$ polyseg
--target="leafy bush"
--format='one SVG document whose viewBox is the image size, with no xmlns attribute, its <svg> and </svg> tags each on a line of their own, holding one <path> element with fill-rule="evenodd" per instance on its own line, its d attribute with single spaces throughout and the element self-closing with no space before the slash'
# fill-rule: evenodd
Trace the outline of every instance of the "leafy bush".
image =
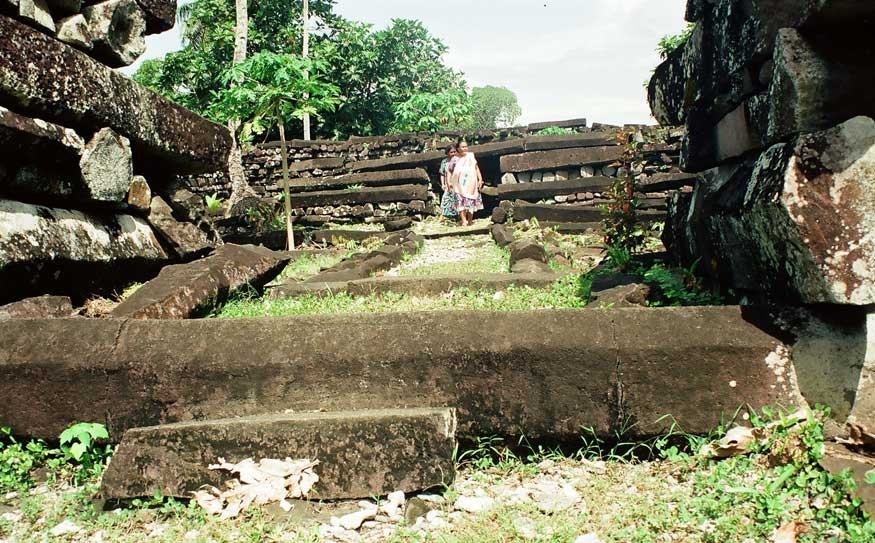
<svg viewBox="0 0 875 543">
<path fill-rule="evenodd" d="M 657 51 L 662 59 L 666 59 L 675 51 L 686 44 L 689 40 L 695 27 L 693 24 L 689 24 L 681 33 L 663 36 L 657 44 Z"/>
<path fill-rule="evenodd" d="M 690 269 L 680 268 L 671 269 L 660 263 L 656 263 L 646 270 L 642 270 L 645 282 L 656 288 L 657 301 L 650 302 L 652 306 L 689 306 L 719 305 L 724 302 L 720 297 L 705 290 L 701 286 L 695 272 L 696 263 Z"/>
<path fill-rule="evenodd" d="M 220 211 L 223 199 L 218 196 L 218 193 L 214 193 L 211 195 L 206 195 L 204 198 L 206 207 L 208 214 L 213 215 L 217 215 Z"/>
</svg>

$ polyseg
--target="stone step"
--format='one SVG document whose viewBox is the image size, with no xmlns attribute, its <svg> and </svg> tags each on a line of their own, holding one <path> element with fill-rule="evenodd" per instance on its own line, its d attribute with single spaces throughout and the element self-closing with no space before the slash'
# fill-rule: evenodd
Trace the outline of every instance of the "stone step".
<svg viewBox="0 0 875 543">
<path fill-rule="evenodd" d="M 428 174 L 423 168 L 370 172 L 331 177 L 316 177 L 295 179 L 291 181 L 290 186 L 291 190 L 297 192 L 306 192 L 320 190 L 328 190 L 348 187 L 352 185 L 361 185 L 367 187 L 376 187 L 418 184 L 428 185 L 430 181 Z"/>
<path fill-rule="evenodd" d="M 230 134 L 226 128 L 211 122 L 141 86 L 122 73 L 116 72 L 73 48 L 7 17 L 0 16 L 0 35 L 7 47 L 0 48 L 0 102 L 22 113 L 82 131 L 96 131 L 107 126 L 131 140 L 136 161 L 146 170 L 168 174 L 161 166 L 170 166 L 173 173 L 192 173 L 221 170 L 226 167 L 231 143 Z"/>
<path fill-rule="evenodd" d="M 331 190 L 292 194 L 289 199 L 293 208 L 304 208 L 322 206 L 330 206 L 385 203 L 398 202 L 406 202 L 414 200 L 420 200 L 424 201 L 428 199 L 428 187 L 424 185 L 399 185 L 401 186 L 371 187 L 359 189 Z"/>
<path fill-rule="evenodd" d="M 423 296 L 434 296 L 462 288 L 493 291 L 502 290 L 512 286 L 539 289 L 549 288 L 562 276 L 554 273 L 508 274 L 479 274 L 457 275 L 451 274 L 424 276 L 374 277 L 345 282 L 323 283 L 289 283 L 269 290 L 272 298 L 286 298 L 314 294 L 329 294 L 346 293 L 356 296 L 389 293 Z"/>
<path fill-rule="evenodd" d="M 205 484 L 221 488 L 230 477 L 226 472 L 208 469 L 209 464 L 217 464 L 220 457 L 231 463 L 238 463 L 246 459 L 308 460 L 320 462 L 313 468 L 319 479 L 308 498 L 328 500 L 381 497 L 397 490 L 409 492 L 452 484 L 455 473 L 454 465 L 456 414 L 453 409 L 437 408 L 277 414 L 180 423 L 130 429 L 126 431 L 102 479 L 101 492 L 104 499 L 128 499 L 156 495 L 185 498 Z"/>
<path fill-rule="evenodd" d="M 129 428 L 196 419 L 214 419 L 283 411 L 348 410 L 418 406 L 458 408 L 460 436 L 526 436 L 532 439 L 579 440 L 581 428 L 590 427 L 605 437 L 634 421 L 630 434 L 650 436 L 670 428 L 669 414 L 685 432 L 706 433 L 742 406 L 758 407 L 796 400 L 787 374 L 793 370 L 783 343 L 756 326 L 757 309 L 733 307 L 690 307 L 593 310 L 411 312 L 392 314 L 314 315 L 283 318 L 180 320 L 59 319 L 0 321 L 0 380 L 4 388 L 4 401 L 0 403 L 0 423 L 23 435 L 51 439 L 76 421 L 104 422 L 115 436 Z"/>
<path fill-rule="evenodd" d="M 533 200 L 547 199 L 557 195 L 564 195 L 591 192 L 601 193 L 609 189 L 614 179 L 607 177 L 597 177 L 581 178 L 572 180 L 535 183 L 526 183 L 504 184 L 497 187 L 499 200 L 512 200 L 516 199 Z"/>
</svg>

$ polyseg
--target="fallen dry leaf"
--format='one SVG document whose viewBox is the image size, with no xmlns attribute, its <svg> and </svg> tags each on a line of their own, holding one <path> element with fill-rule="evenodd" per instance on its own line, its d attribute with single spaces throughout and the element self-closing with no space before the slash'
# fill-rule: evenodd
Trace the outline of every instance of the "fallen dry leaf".
<svg viewBox="0 0 875 543">
<path fill-rule="evenodd" d="M 749 446 L 752 442 L 756 441 L 756 436 L 753 430 L 746 427 L 738 426 L 729 430 L 723 438 L 715 443 L 707 445 L 703 450 L 703 455 L 713 458 L 727 458 L 747 454 Z"/>
<path fill-rule="evenodd" d="M 222 520 L 234 518 L 253 504 L 262 505 L 278 502 L 283 509 L 292 509 L 286 498 L 304 498 L 318 481 L 318 476 L 313 470 L 319 461 L 284 459 L 263 459 L 256 463 L 251 457 L 235 464 L 227 462 L 224 458 L 219 458 L 217 464 L 208 465 L 209 469 L 226 471 L 235 475 L 239 478 L 226 481 L 226 490 L 222 491 L 214 487 L 205 487 L 193 494 L 197 503 L 210 514 L 218 514 Z"/>
<path fill-rule="evenodd" d="M 792 521 L 776 529 L 771 538 L 771 543 L 797 543 L 797 536 L 801 531 L 801 525 L 794 521 Z"/>
</svg>

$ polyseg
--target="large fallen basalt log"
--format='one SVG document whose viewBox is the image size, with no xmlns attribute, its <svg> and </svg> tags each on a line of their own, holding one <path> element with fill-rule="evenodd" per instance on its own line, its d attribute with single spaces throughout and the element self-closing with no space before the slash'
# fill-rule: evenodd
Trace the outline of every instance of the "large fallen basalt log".
<svg viewBox="0 0 875 543">
<path fill-rule="evenodd" d="M 131 282 L 167 260 L 168 256 L 147 223 L 138 217 L 122 214 L 91 214 L 0 199 L 0 302 L 15 300 L 33 294 L 57 293 L 62 294 L 82 294 L 100 287 L 115 286 L 126 281 Z"/>
<path fill-rule="evenodd" d="M 530 200 L 539 200 L 548 198 L 558 195 L 564 195 L 591 192 L 604 192 L 609 189 L 614 180 L 607 177 L 590 177 L 571 180 L 534 183 L 527 183 L 505 184 L 498 186 L 498 199 L 503 200 L 512 200 L 517 199 Z"/>
<path fill-rule="evenodd" d="M 547 136 L 529 136 L 524 139 L 524 149 L 526 152 L 555 150 L 570 148 L 597 147 L 608 146 L 617 144 L 617 139 L 614 134 L 607 132 L 593 132 L 593 133 Z"/>
<path fill-rule="evenodd" d="M 442 151 L 431 151 L 426 152 L 379 159 L 366 160 L 350 163 L 350 169 L 353 172 L 362 172 L 384 170 L 390 170 L 405 169 L 425 167 L 430 165 L 434 166 L 438 165 L 447 155 Z"/>
<path fill-rule="evenodd" d="M 521 200 L 517 200 L 514 205 L 513 217 L 515 221 L 520 221 L 536 219 L 540 222 L 546 221 L 560 223 L 589 223 L 601 221 L 604 215 L 600 207 L 596 206 L 568 205 L 562 205 L 530 204 Z"/>
<path fill-rule="evenodd" d="M 322 206 L 335 206 L 371 203 L 371 204 L 428 199 L 428 188 L 424 185 L 403 185 L 399 186 L 375 187 L 365 188 L 301 193 L 291 194 L 290 201 L 293 208 L 304 208 Z"/>
<path fill-rule="evenodd" d="M 358 185 L 365 187 L 378 187 L 399 185 L 420 184 L 427 184 L 431 181 L 425 169 L 417 168 L 416 169 L 396 170 L 369 172 L 330 177 L 321 177 L 301 178 L 292 180 L 290 184 L 291 189 L 295 191 L 310 191 L 336 189 L 340 187 L 348 187 Z"/>
<path fill-rule="evenodd" d="M 145 173 L 168 166 L 176 173 L 191 173 L 220 170 L 226 166 L 231 139 L 226 127 L 212 123 L 142 87 L 124 75 L 107 68 L 83 53 L 9 18 L 0 15 L 0 101 L 20 112 L 83 131 L 94 132 L 104 127 L 111 128 L 131 141 L 136 162 Z"/>
<path fill-rule="evenodd" d="M 623 156 L 624 147 L 618 146 L 607 146 L 605 147 L 585 147 L 547 151 L 528 152 L 523 154 L 502 156 L 500 160 L 502 173 L 513 173 L 565 168 L 573 166 L 579 166 L 609 163 L 618 160 Z"/>
<path fill-rule="evenodd" d="M 113 309 L 112 316 L 120 318 L 153 319 L 183 319 L 191 317 L 200 309 L 220 301 L 241 287 L 248 285 L 259 288 L 275 277 L 288 261 L 290 256 L 259 247 L 225 244 L 208 257 L 189 263 L 164 267 L 156 278 L 147 283 Z"/>
<path fill-rule="evenodd" d="M 640 436 L 664 433 L 674 422 L 689 433 L 706 433 L 741 407 L 786 404 L 796 401 L 791 365 L 780 342 L 750 323 L 756 311 L 734 307 L 617 309 L 605 311 L 546 310 L 511 312 L 437 312 L 320 316 L 293 318 L 181 320 L 60 319 L 0 322 L 0 382 L 4 383 L 4 401 L 0 403 L 0 423 L 23 435 L 53 439 L 73 421 L 105 422 L 115 437 L 128 428 L 181 421 L 246 416 L 268 412 L 397 408 L 410 406 L 457 407 L 460 436 L 500 435 L 577 440 L 584 426 L 605 437 L 623 429 Z M 88 394 L 69 394 L 69 390 L 88 390 Z"/>
<path fill-rule="evenodd" d="M 456 413 L 451 409 L 398 409 L 394 410 L 369 410 L 323 413 L 278 414 L 183 423 L 131 429 L 126 432 L 101 480 L 101 494 L 104 499 L 128 499 L 157 495 L 186 498 L 206 484 L 221 488 L 232 476 L 226 472 L 208 469 L 221 458 L 234 464 L 247 459 L 306 459 L 319 462 L 313 469 L 319 479 L 308 497 L 329 500 L 383 496 L 395 491 L 411 492 L 452 484 L 454 476 Z"/>
<path fill-rule="evenodd" d="M 792 143 L 773 146 L 757 160 L 708 171 L 693 195 L 677 195 L 674 200 L 666 240 L 667 245 L 686 262 L 701 260 L 710 264 L 702 270 L 740 295 L 799 303 L 834 303 L 864 305 L 875 303 L 875 241 L 872 236 L 875 213 L 875 188 L 872 183 L 872 172 L 875 167 L 875 120 L 859 116 L 830 130 L 801 136 Z"/>
<path fill-rule="evenodd" d="M 177 10 L 177 0 L 136 0 L 145 17 L 147 35 L 156 34 L 169 30 L 175 26 Z"/>
</svg>

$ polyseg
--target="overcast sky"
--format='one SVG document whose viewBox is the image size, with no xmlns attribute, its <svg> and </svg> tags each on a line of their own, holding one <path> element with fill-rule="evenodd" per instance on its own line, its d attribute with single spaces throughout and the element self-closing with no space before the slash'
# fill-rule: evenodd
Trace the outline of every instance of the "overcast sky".
<svg viewBox="0 0 875 543">
<path fill-rule="evenodd" d="M 685 25 L 683 19 L 685 0 L 339 0 L 335 11 L 347 18 L 372 23 L 381 29 L 393 18 L 419 19 L 436 36 L 450 47 L 445 61 L 455 69 L 463 71 L 470 86 L 492 85 L 508 87 L 516 93 L 523 111 L 522 123 L 586 117 L 590 122 L 619 123 L 652 123 L 643 85 L 659 60 L 654 48 L 660 37 L 679 32 Z M 180 47 L 179 27 L 163 34 L 147 38 L 147 52 L 143 58 L 156 58 Z"/>
</svg>

